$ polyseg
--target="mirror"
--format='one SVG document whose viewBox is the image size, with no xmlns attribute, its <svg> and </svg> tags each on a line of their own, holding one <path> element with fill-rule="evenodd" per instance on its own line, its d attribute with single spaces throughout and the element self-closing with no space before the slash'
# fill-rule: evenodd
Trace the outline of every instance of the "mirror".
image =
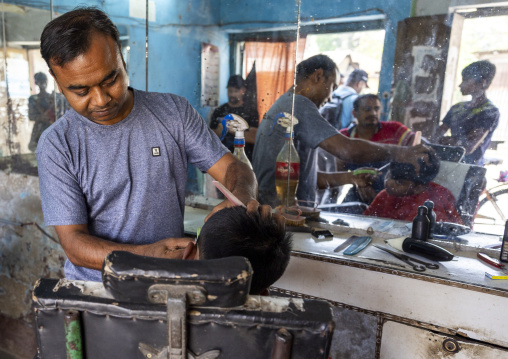
<svg viewBox="0 0 508 359">
<path fill-rule="evenodd" d="M 457 91 L 462 68 L 472 61 L 487 59 L 496 64 L 498 71 L 486 94 L 499 109 L 501 116 L 486 157 L 501 160 L 506 152 L 508 109 L 504 109 L 504 55 L 508 47 L 499 34 L 506 31 L 506 8 L 480 5 L 461 7 L 461 1 L 412 6 L 410 0 L 403 4 L 394 0 L 380 3 L 375 9 L 363 4 L 343 4 L 337 8 L 325 3 L 262 0 L 253 2 L 223 1 L 218 8 L 209 2 L 192 1 L 191 6 L 163 1 L 130 1 L 128 6 L 105 1 L 103 7 L 119 28 L 131 86 L 152 91 L 171 92 L 186 98 L 209 123 L 216 107 L 228 101 L 226 85 L 230 75 L 237 74 L 251 81 L 254 67 L 256 75 L 256 108 L 260 120 L 273 102 L 293 84 L 295 63 L 318 53 L 326 53 L 337 63 L 346 80 L 351 69 L 363 67 L 369 74 L 369 88 L 363 91 L 380 94 L 382 120 L 397 120 L 430 139 L 448 110 L 455 103 L 469 99 Z M 34 152 L 37 133 L 68 107 L 56 88 L 39 53 L 39 35 L 51 17 L 49 1 L 30 8 L 19 2 L 13 1 L 2 6 L 1 101 L 0 106 L 0 170 L 37 175 Z M 187 192 L 189 196 L 217 197 L 217 193 L 203 174 L 189 166 Z M 484 226 L 475 229 L 502 231 L 503 219 L 487 200 L 484 214 L 480 208 Z M 30 104 L 31 97 L 47 98 L 38 102 L 49 106 L 49 110 L 40 111 L 47 117 L 45 126 L 32 118 Z M 496 185 L 506 164 L 490 161 L 487 167 L 488 189 Z M 54 11 L 54 16 L 72 9 L 75 3 L 63 1 Z M 43 72 L 48 79 L 46 85 L 35 79 L 35 74 Z M 409 43 L 414 42 L 411 49 L 403 48 L 405 34 Z M 419 35 L 408 32 L 412 25 L 419 29 Z M 277 87 L 267 80 L 278 77 Z M 424 61 L 430 53 L 435 61 Z M 410 14 L 427 16 L 410 18 Z M 279 59 L 277 64 L 269 63 L 275 58 Z M 462 42 L 475 46 L 459 46 Z M 150 20 L 147 29 L 145 18 Z"/>
</svg>

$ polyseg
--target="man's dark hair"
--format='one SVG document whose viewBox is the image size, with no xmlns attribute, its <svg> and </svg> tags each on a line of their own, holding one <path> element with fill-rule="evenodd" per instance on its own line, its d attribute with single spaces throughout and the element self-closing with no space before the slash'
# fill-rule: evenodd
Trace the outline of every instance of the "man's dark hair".
<svg viewBox="0 0 508 359">
<path fill-rule="evenodd" d="M 323 69 L 324 75 L 326 78 L 336 71 L 338 71 L 337 65 L 335 63 L 332 59 L 325 55 L 319 54 L 302 61 L 297 65 L 296 72 L 296 81 L 300 81 L 307 78 L 314 73 L 317 69 Z"/>
<path fill-rule="evenodd" d="M 353 109 L 356 111 L 358 111 L 360 107 L 360 105 L 363 100 L 372 99 L 376 99 L 380 102 L 380 98 L 375 94 L 366 94 L 364 95 L 358 96 L 353 103 Z"/>
<path fill-rule="evenodd" d="M 245 81 L 242 76 L 238 75 L 232 75 L 229 79 L 227 84 L 227 88 L 232 87 L 239 89 L 243 88 L 241 87 L 246 87 L 246 85 Z"/>
<path fill-rule="evenodd" d="M 412 181 L 418 184 L 428 184 L 437 176 L 440 166 L 440 160 L 437 154 L 432 150 L 427 152 L 428 156 L 428 160 L 426 161 L 420 158 L 418 161 L 420 168 L 418 174 L 412 164 L 392 161 L 390 165 L 391 178 L 396 179 L 403 179 Z"/>
<path fill-rule="evenodd" d="M 85 53 L 89 48 L 93 33 L 100 33 L 111 37 L 118 44 L 119 50 L 121 47 L 118 29 L 104 12 L 94 7 L 79 7 L 54 19 L 46 25 L 41 35 L 41 54 L 51 70 L 51 65 L 61 66 L 73 60 L 77 57 Z"/>
<path fill-rule="evenodd" d="M 253 276 L 250 290 L 250 294 L 260 294 L 263 290 L 267 289 L 282 276 L 289 262 L 292 245 L 291 234 L 285 231 L 284 226 L 269 218 L 262 218 L 259 213 L 247 213 L 245 207 L 230 207 L 218 211 L 209 218 L 202 228 L 198 239 L 199 259 L 212 259 L 233 256 L 243 256 L 249 260 L 253 269 Z"/>
<path fill-rule="evenodd" d="M 462 70 L 462 78 L 470 79 L 473 78 L 478 82 L 482 80 L 486 80 L 488 86 L 490 85 L 495 75 L 496 71 L 496 66 L 487 60 L 480 61 L 474 62 L 467 66 Z"/>
</svg>

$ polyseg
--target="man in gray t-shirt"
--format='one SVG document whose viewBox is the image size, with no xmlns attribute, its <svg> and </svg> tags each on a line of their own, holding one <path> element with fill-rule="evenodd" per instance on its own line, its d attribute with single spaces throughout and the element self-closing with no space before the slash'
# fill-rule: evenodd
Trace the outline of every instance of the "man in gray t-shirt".
<svg viewBox="0 0 508 359">
<path fill-rule="evenodd" d="M 167 258 L 180 258 L 192 239 L 183 237 L 183 221 L 187 164 L 191 163 L 226 186 L 252 211 L 257 211 L 259 204 L 256 200 L 257 183 L 253 172 L 230 153 L 186 100 L 176 95 L 144 92 L 129 88 L 125 64 L 121 55 L 118 31 L 106 14 L 95 8 L 83 8 L 64 14 L 47 24 L 41 36 L 41 52 L 57 84 L 72 108 L 42 134 L 38 144 L 37 153 L 42 206 L 46 225 L 54 225 L 68 260 L 65 266 L 66 278 L 100 281 L 103 260 L 112 250 L 123 250 L 142 255 Z M 233 204 L 226 200 L 213 209 L 212 213 Z"/>
<path fill-rule="evenodd" d="M 418 160 L 428 160 L 428 152 L 433 150 L 424 146 L 406 147 L 373 143 L 368 141 L 347 138 L 341 134 L 320 115 L 318 109 L 330 96 L 333 90 L 337 87 L 338 71 L 336 64 L 326 55 L 315 55 L 299 63 L 296 70 L 296 85 L 274 103 L 258 128 L 253 155 L 253 168 L 259 183 L 259 201 L 274 206 L 280 204 L 276 198 L 275 181 L 275 160 L 284 143 L 284 127 L 274 123 L 275 116 L 281 112 L 293 114 L 299 122 L 294 128 L 294 140 L 300 159 L 300 169 L 299 182 L 296 197 L 300 200 L 315 201 L 315 190 L 339 186 L 348 183 L 362 187 L 369 185 L 373 179 L 372 175 L 363 174 L 355 175 L 351 172 L 318 172 L 316 166 L 316 151 L 318 147 L 345 161 L 355 163 L 366 163 L 387 160 L 411 163 L 419 170 Z"/>
</svg>

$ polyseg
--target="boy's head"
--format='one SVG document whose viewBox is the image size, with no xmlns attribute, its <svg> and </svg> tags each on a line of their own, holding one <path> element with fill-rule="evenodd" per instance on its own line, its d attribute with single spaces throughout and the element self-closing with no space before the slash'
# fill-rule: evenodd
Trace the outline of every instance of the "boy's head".
<svg viewBox="0 0 508 359">
<path fill-rule="evenodd" d="M 472 63 L 464 68 L 461 73 L 463 79 L 473 79 L 479 82 L 485 80 L 488 87 L 491 83 L 496 73 L 496 66 L 490 62 L 486 60 L 477 61 Z"/>
<path fill-rule="evenodd" d="M 221 210 L 210 217 L 202 228 L 198 240 L 198 247 L 199 259 L 212 259 L 233 256 L 242 256 L 247 258 L 251 264 L 254 272 L 250 290 L 250 294 L 259 294 L 270 286 L 282 276 L 289 262 L 291 247 L 292 247 L 291 234 L 286 232 L 284 226 L 278 223 L 270 217 L 266 218 L 262 216 L 257 212 L 247 214 L 246 209 L 242 207 L 230 207 Z"/>
<path fill-rule="evenodd" d="M 420 170 L 418 174 L 413 165 L 406 163 L 392 161 L 390 164 L 390 168 L 385 177 L 385 189 L 390 195 L 399 197 L 408 196 L 420 193 L 426 190 L 430 182 L 437 176 L 440 166 L 440 159 L 434 151 L 429 151 L 426 159 L 419 159 Z"/>
<path fill-rule="evenodd" d="M 462 76 L 462 81 L 459 87 L 463 95 L 467 95 L 482 94 L 487 90 L 491 83 L 495 75 L 496 71 L 496 66 L 485 59 L 481 61 L 477 61 L 472 63 L 463 69 L 461 74 Z"/>
</svg>

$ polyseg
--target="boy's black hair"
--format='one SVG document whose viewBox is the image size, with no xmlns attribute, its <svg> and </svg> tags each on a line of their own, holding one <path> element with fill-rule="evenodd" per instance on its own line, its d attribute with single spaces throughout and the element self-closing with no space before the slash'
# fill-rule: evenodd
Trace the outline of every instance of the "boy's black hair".
<svg viewBox="0 0 508 359">
<path fill-rule="evenodd" d="M 231 207 L 220 210 L 210 217 L 202 228 L 198 239 L 199 259 L 210 259 L 234 256 L 243 256 L 249 260 L 253 269 L 253 273 L 250 294 L 260 294 L 263 290 L 267 289 L 282 276 L 289 262 L 292 245 L 291 234 L 285 231 L 284 226 L 277 223 L 270 218 L 262 218 L 259 213 L 247 214 L 245 207 Z"/>
<path fill-rule="evenodd" d="M 412 164 L 392 161 L 390 164 L 390 169 L 392 179 L 403 179 L 412 181 L 418 184 L 427 184 L 431 182 L 437 175 L 439 171 L 440 165 L 440 159 L 434 151 L 428 151 L 428 161 L 424 161 L 424 159 L 418 159 L 420 167 L 420 171 L 417 173 L 414 166 Z"/>
<path fill-rule="evenodd" d="M 378 95 L 374 94 L 364 94 L 366 95 L 361 95 L 357 97 L 353 103 L 353 109 L 356 111 L 358 111 L 360 107 L 360 103 L 364 100 L 371 99 L 376 99 L 381 102 L 381 101 Z"/>
<path fill-rule="evenodd" d="M 106 14 L 102 11 L 94 7 L 79 7 L 56 18 L 46 25 L 41 35 L 41 54 L 51 70 L 51 65 L 61 66 L 73 60 L 77 57 L 85 53 L 89 48 L 92 34 L 97 32 L 111 37 L 117 44 L 120 51 L 121 47 L 118 29 Z"/>
<path fill-rule="evenodd" d="M 44 82 L 45 83 L 47 83 L 47 75 L 42 72 L 37 72 L 34 76 L 34 80 L 36 84 Z"/>
<path fill-rule="evenodd" d="M 474 62 L 467 66 L 463 69 L 461 74 L 463 79 L 470 79 L 472 78 L 478 81 L 486 80 L 488 86 L 490 85 L 495 75 L 496 71 L 496 66 L 487 60 L 478 61 Z"/>
<path fill-rule="evenodd" d="M 317 69 L 322 69 L 325 77 L 327 78 L 333 73 L 338 70 L 337 66 L 333 60 L 327 56 L 322 54 L 318 54 L 308 58 L 302 61 L 297 65 L 296 72 L 296 80 L 299 81 L 307 78 L 314 73 Z"/>
</svg>

